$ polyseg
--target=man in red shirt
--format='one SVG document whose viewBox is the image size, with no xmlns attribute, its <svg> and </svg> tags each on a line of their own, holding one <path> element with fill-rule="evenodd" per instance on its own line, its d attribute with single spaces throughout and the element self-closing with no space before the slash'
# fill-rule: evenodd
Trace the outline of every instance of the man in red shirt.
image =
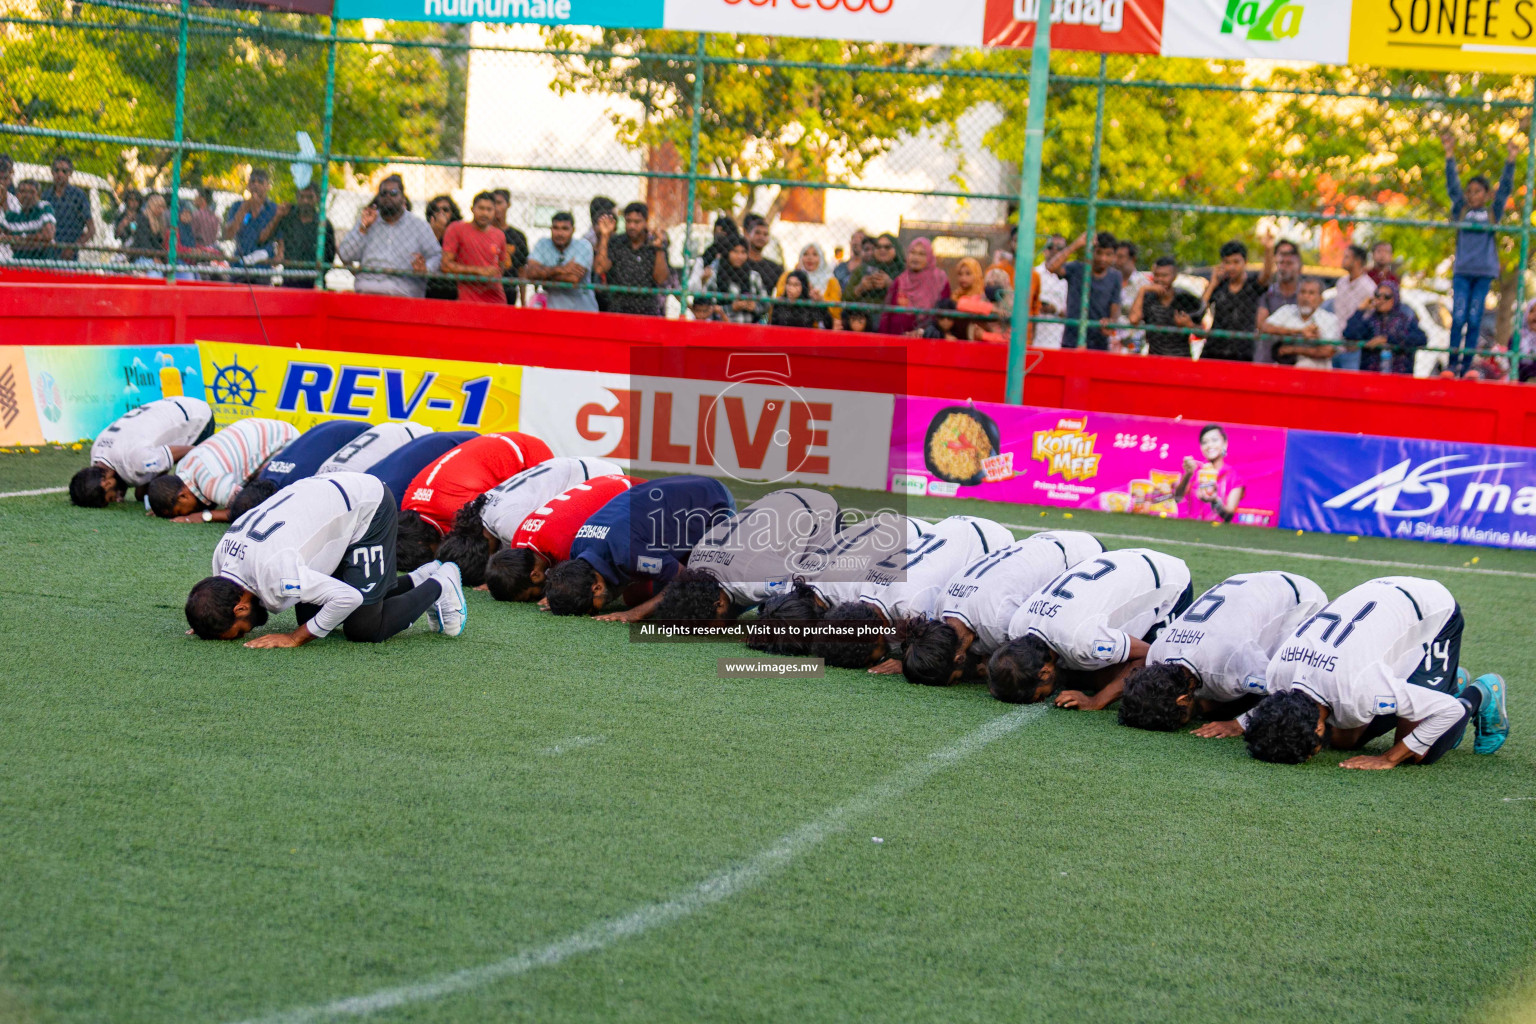
<svg viewBox="0 0 1536 1024">
<path fill-rule="evenodd" d="M 408 572 L 433 560 L 439 543 L 451 528 L 460 507 L 514 475 L 553 456 L 550 449 L 541 439 L 517 431 L 478 436 L 453 448 L 431 462 L 412 479 L 401 501 L 402 513 L 399 519 L 397 563 Z"/>
<path fill-rule="evenodd" d="M 509 543 L 490 557 L 486 570 L 486 587 L 497 601 L 533 602 L 542 598 L 547 570 L 552 566 L 568 560 L 577 533 L 587 520 L 617 495 L 644 481 L 635 477 L 614 475 L 594 478 L 570 488 L 527 516 Z"/>
<path fill-rule="evenodd" d="M 495 199 L 490 192 L 481 192 L 475 196 L 472 206 L 473 221 L 458 221 L 449 225 L 442 239 L 443 249 L 441 267 L 443 272 L 491 279 L 491 283 L 459 282 L 458 295 L 460 301 L 506 304 L 506 296 L 500 279 L 504 270 L 510 267 L 511 261 L 503 232 L 494 227 Z"/>
</svg>

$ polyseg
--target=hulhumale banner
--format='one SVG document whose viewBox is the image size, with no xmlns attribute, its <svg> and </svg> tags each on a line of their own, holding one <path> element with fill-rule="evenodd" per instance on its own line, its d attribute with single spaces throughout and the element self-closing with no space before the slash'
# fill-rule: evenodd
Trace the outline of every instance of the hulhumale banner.
<svg viewBox="0 0 1536 1024">
<path fill-rule="evenodd" d="M 661 28 L 663 23 L 663 0 L 335 0 L 336 16 L 343 19 L 372 18 L 424 21 L 504 23 L 509 24 L 585 25 L 636 28 Z"/>
<path fill-rule="evenodd" d="M 993 404 L 966 405 L 938 399 L 899 397 L 892 433 L 889 486 L 896 493 L 957 497 L 1213 521 L 1224 519 L 1245 525 L 1274 526 L 1278 520 L 1287 437 L 1284 429 Z"/>
<path fill-rule="evenodd" d="M 1302 530 L 1517 548 L 1536 548 L 1536 452 L 1531 449 L 1437 441 L 1292 431 L 1281 510 L 1281 526 Z"/>
</svg>

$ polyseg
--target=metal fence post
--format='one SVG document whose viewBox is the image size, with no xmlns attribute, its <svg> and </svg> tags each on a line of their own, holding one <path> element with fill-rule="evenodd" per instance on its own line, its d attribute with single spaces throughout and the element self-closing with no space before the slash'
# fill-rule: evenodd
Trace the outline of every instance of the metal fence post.
<svg viewBox="0 0 1536 1024">
<path fill-rule="evenodd" d="M 1092 259 L 1096 244 L 1097 224 L 1096 220 L 1100 181 L 1107 79 L 1107 54 L 1101 54 L 1096 89 L 1096 109 L 1094 133 L 1091 156 L 1090 185 L 1087 207 L 1085 256 L 1089 262 L 1084 272 L 1076 328 L 1077 348 L 1085 348 L 1092 282 Z"/>
<path fill-rule="evenodd" d="M 681 287 L 682 308 L 679 317 L 686 318 L 691 308 L 691 295 L 690 282 L 692 251 L 691 236 L 697 192 L 701 126 L 701 110 L 704 94 L 705 59 L 707 34 L 701 31 L 697 37 L 695 55 L 695 68 L 692 101 L 692 113 L 689 146 L 689 163 L 687 183 L 687 196 L 684 220 L 685 231 L 682 250 Z"/>
<path fill-rule="evenodd" d="M 174 283 L 178 264 L 180 193 L 185 131 L 185 105 L 190 9 L 190 0 L 181 0 L 178 27 L 178 38 L 173 135 L 173 153 L 171 171 L 171 188 L 166 279 L 168 283 Z"/>
<path fill-rule="evenodd" d="M 1536 83 L 1533 83 L 1530 113 L 1527 125 L 1527 163 L 1525 189 L 1521 214 L 1520 249 L 1516 286 L 1515 320 L 1508 347 L 1510 356 L 1509 379 L 1518 383 L 1521 361 L 1520 349 L 1523 332 L 1526 299 L 1526 279 L 1530 266 L 1531 225 L 1533 209 L 1533 195 L 1536 191 Z"/>
<path fill-rule="evenodd" d="M 316 244 L 313 258 L 316 277 L 314 286 L 324 290 L 328 266 L 325 260 L 326 227 L 329 222 L 327 209 L 329 164 L 332 148 L 336 67 L 338 51 L 339 18 L 333 13 L 330 19 L 330 37 L 327 46 L 327 62 L 322 129 L 321 162 L 314 167 L 318 175 L 318 219 Z"/>
<path fill-rule="evenodd" d="M 1014 258 L 1015 284 L 1010 336 L 1005 399 L 1009 404 L 1022 404 L 1033 286 L 1033 272 L 1040 187 L 1042 174 L 1044 127 L 1050 75 L 1050 3 L 1040 0 L 1031 57 L 1025 141 L 1019 193 L 1019 216 Z"/>
</svg>

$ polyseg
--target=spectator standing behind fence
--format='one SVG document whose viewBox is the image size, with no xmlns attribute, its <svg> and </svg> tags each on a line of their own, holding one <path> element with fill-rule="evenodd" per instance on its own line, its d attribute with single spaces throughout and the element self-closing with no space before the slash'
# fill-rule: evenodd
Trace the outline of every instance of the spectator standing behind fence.
<svg viewBox="0 0 1536 1024">
<path fill-rule="evenodd" d="M 249 173 L 245 198 L 241 203 L 233 205 L 226 215 L 222 235 L 225 240 L 235 240 L 236 258 L 241 262 L 261 248 L 261 235 L 277 215 L 277 205 L 269 199 L 270 177 L 266 169 L 256 168 Z M 259 259 L 252 262 L 265 262 Z"/>
<path fill-rule="evenodd" d="M 729 242 L 740 234 L 734 219 L 725 214 L 719 214 L 714 222 L 712 240 L 700 256 L 696 258 L 689 276 L 689 290 L 696 292 L 709 292 L 713 290 L 713 282 L 718 262 L 724 256 Z"/>
<path fill-rule="evenodd" d="M 589 204 L 590 227 L 583 237 L 595 254 L 598 246 L 598 227 L 607 221 L 610 234 L 617 232 L 617 203 L 611 198 L 604 196 L 597 196 Z M 604 311 L 609 310 L 608 296 L 605 292 L 597 291 L 595 297 L 599 310 Z M 593 283 L 602 283 L 600 276 L 594 272 L 592 276 Z"/>
<path fill-rule="evenodd" d="M 494 226 L 503 233 L 509 259 L 509 264 L 504 276 L 511 279 L 521 278 L 529 257 L 530 250 L 526 235 L 519 229 L 508 225 L 507 216 L 510 203 L 510 192 L 503 187 L 490 191 L 495 203 Z M 508 303 L 521 305 L 522 301 L 522 288 L 510 280 L 506 285 Z"/>
<path fill-rule="evenodd" d="M 833 266 L 829 263 L 821 246 L 813 241 L 802 249 L 796 268 L 787 272 L 777 280 L 774 292 L 775 296 L 786 297 L 786 287 L 790 276 L 797 270 L 805 275 L 807 286 L 804 297 L 812 301 L 829 303 L 828 314 L 833 318 L 840 317 L 840 311 L 835 305 L 842 296 L 841 284 L 835 276 Z"/>
<path fill-rule="evenodd" d="M 1200 314 L 1201 303 L 1197 298 L 1174 287 L 1177 276 L 1177 263 L 1170 257 L 1161 257 L 1156 261 L 1150 278 L 1140 289 L 1131 307 L 1128 319 L 1132 325 L 1146 325 L 1145 337 L 1149 354 L 1157 356 L 1192 358 L 1191 331 L 1197 326 L 1195 318 Z"/>
<path fill-rule="evenodd" d="M 1322 309 L 1323 286 L 1319 279 L 1308 277 L 1299 282 L 1295 303 L 1278 308 L 1268 319 L 1266 327 L 1273 334 L 1281 336 L 1282 340 L 1277 350 L 1277 362 L 1302 368 L 1328 370 L 1333 368 L 1333 359 L 1337 346 L 1327 343 L 1340 341 L 1342 334 L 1341 325 L 1335 314 Z"/>
<path fill-rule="evenodd" d="M 285 266 L 283 287 L 312 289 L 320 286 L 325 272 L 334 262 L 337 251 L 333 227 L 327 219 L 323 221 L 325 234 L 324 249 L 319 268 L 315 266 L 316 250 L 321 221 L 318 209 L 318 189 L 311 184 L 297 190 L 294 204 L 280 204 L 273 219 L 260 235 L 261 244 L 270 246 L 273 262 Z"/>
<path fill-rule="evenodd" d="M 14 260 L 46 260 L 50 258 L 50 245 L 54 238 L 55 218 L 51 205 L 41 198 L 42 190 L 39 182 L 29 179 L 19 182 L 16 193 L 17 209 L 7 209 L 4 214 L 4 233 L 0 235 L 0 243 L 10 247 Z"/>
<path fill-rule="evenodd" d="M 771 312 L 769 322 L 774 325 L 806 328 L 831 329 L 833 321 L 827 307 L 801 306 L 775 303 Z M 805 270 L 797 268 L 786 273 L 781 285 L 782 290 L 778 294 L 790 302 L 804 301 L 813 298 L 812 283 Z"/>
<path fill-rule="evenodd" d="M 1372 247 L 1372 264 L 1367 273 L 1376 285 L 1388 281 L 1400 283 L 1400 276 L 1398 272 L 1392 242 L 1379 240 Z"/>
<path fill-rule="evenodd" d="M 1298 245 L 1288 240 L 1282 240 L 1274 246 L 1275 278 L 1258 302 L 1255 330 L 1265 332 L 1268 317 L 1282 307 L 1294 304 L 1298 295 L 1303 266 Z M 1276 352 L 1281 342 L 1281 338 L 1271 333 L 1262 333 L 1255 348 L 1254 363 L 1271 364 L 1278 362 Z"/>
<path fill-rule="evenodd" d="M 743 218 L 742 225 L 743 235 L 749 246 L 749 263 L 765 283 L 776 282 L 783 276 L 785 269 L 783 264 L 771 258 L 769 251 L 773 243 L 768 222 L 762 215 L 750 213 Z"/>
<path fill-rule="evenodd" d="M 162 259 L 169 251 L 169 228 L 167 206 L 164 196 L 158 193 L 150 193 L 145 199 L 143 208 L 135 223 L 135 230 L 129 246 L 131 262 L 136 265 L 151 266 Z"/>
<path fill-rule="evenodd" d="M 425 211 L 426 220 L 438 242 L 439 251 L 449 225 L 462 220 L 462 214 L 451 196 L 444 194 L 435 197 L 428 201 Z M 425 298 L 444 301 L 458 301 L 458 282 L 438 275 L 427 279 Z"/>
<path fill-rule="evenodd" d="M 1145 286 L 1151 282 L 1152 275 L 1137 268 L 1138 247 L 1132 242 L 1120 238 L 1116 247 L 1116 268 L 1122 275 L 1122 284 L 1120 296 L 1121 322 L 1125 321 L 1132 305 Z M 1119 339 L 1121 351 L 1133 353 L 1140 351 L 1146 335 L 1140 331 L 1124 331 Z"/>
<path fill-rule="evenodd" d="M 113 233 L 118 242 L 125 244 L 131 240 L 137 220 L 142 210 L 143 196 L 137 190 L 129 188 L 123 192 L 120 200 L 121 210 L 114 222 Z"/>
<path fill-rule="evenodd" d="M 1427 338 L 1413 313 L 1401 304 L 1399 285 L 1392 280 L 1378 285 L 1370 304 L 1356 312 L 1344 329 L 1344 339 L 1362 342 L 1362 370 L 1412 375 L 1415 351 L 1427 345 Z"/>
<path fill-rule="evenodd" d="M 1519 363 L 1518 378 L 1521 383 L 1529 381 L 1536 373 L 1536 357 L 1536 341 L 1536 299 L 1532 299 L 1525 307 L 1516 330 L 1518 349 L 1521 358 Z"/>
<path fill-rule="evenodd" d="M 495 196 L 489 192 L 480 192 L 472 200 L 472 221 L 461 220 L 449 225 L 443 235 L 440 268 L 446 274 L 466 275 L 490 279 L 489 283 L 459 281 L 459 302 L 506 304 L 506 295 L 500 279 L 510 262 L 504 231 L 495 225 Z"/>
<path fill-rule="evenodd" d="M 545 308 L 597 313 L 598 305 L 589 286 L 594 255 L 590 244 L 583 238 L 574 238 L 574 218 L 569 212 L 559 212 L 552 217 L 550 238 L 541 238 L 534 246 L 524 272 L 526 278 L 542 283 Z"/>
<path fill-rule="evenodd" d="M 1376 284 L 1367 273 L 1369 256 L 1363 246 L 1351 245 L 1346 249 L 1341 261 L 1345 274 L 1336 284 L 1333 302 L 1333 314 L 1340 325 L 1347 324 L 1355 312 L 1372 301 Z M 1360 354 L 1357 346 L 1349 344 L 1337 349 L 1332 360 L 1332 368 L 1356 370 L 1360 369 Z"/>
<path fill-rule="evenodd" d="M 717 263 L 714 291 L 730 297 L 720 304 L 725 319 L 737 323 L 759 323 L 762 319 L 765 306 L 762 300 L 767 297 L 767 289 L 760 274 L 751 263 L 748 242 L 738 235 L 729 241 L 724 257 Z"/>
<path fill-rule="evenodd" d="M 865 244 L 868 240 L 865 232 L 861 229 L 856 229 L 851 233 L 848 259 L 837 264 L 833 271 L 839 285 L 840 291 L 846 292 L 851 274 L 860 266 L 865 254 Z"/>
<path fill-rule="evenodd" d="M 668 281 L 667 240 L 663 232 L 650 233 L 648 205 L 634 201 L 624 208 L 624 237 L 615 238 L 613 219 L 605 219 L 600 223 L 593 265 L 594 274 L 611 286 L 630 288 L 661 288 Z M 609 292 L 608 312 L 660 316 L 661 303 L 659 295 L 633 292 Z"/>
<path fill-rule="evenodd" d="M 353 287 L 358 293 L 402 296 L 416 298 L 425 297 L 425 275 L 440 270 L 442 250 L 432 230 L 423 219 L 408 211 L 401 176 L 393 173 L 381 181 L 375 199 L 361 211 L 358 225 L 343 238 L 337 249 L 342 261 L 361 265 Z M 395 273 L 373 273 L 369 271 L 391 271 Z"/>
<path fill-rule="evenodd" d="M 1256 275 L 1247 271 L 1248 249 L 1242 241 L 1232 240 L 1220 247 L 1220 262 L 1214 269 L 1201 303 L 1211 310 L 1211 328 L 1215 331 L 1238 332 L 1249 336 L 1243 337 L 1212 336 L 1205 343 L 1201 358 L 1229 361 L 1253 362 L 1255 344 L 1252 334 L 1255 328 L 1259 302 L 1267 290 L 1274 273 L 1275 255 L 1273 241 L 1266 238 L 1263 270 Z"/>
<path fill-rule="evenodd" d="M 0 219 L 8 212 L 19 211 L 20 205 L 14 191 L 12 179 L 15 167 L 9 154 L 0 154 Z M 6 261 L 14 258 L 11 249 L 8 245 L 0 244 L 0 261 Z M 4 230 L 3 220 L 0 221 L 0 230 Z"/>
<path fill-rule="evenodd" d="M 194 201 L 180 205 L 183 236 L 179 244 L 208 249 L 216 249 L 221 227 L 218 217 L 213 208 L 213 191 L 205 187 L 197 189 Z"/>
<path fill-rule="evenodd" d="M 51 166 L 52 186 L 43 197 L 51 208 L 55 218 L 54 246 L 48 258 L 65 261 L 75 261 L 78 257 L 78 247 L 88 245 L 94 238 L 94 226 L 89 199 L 84 189 L 69 183 L 74 169 L 71 158 L 61 155 L 54 159 Z"/>
<path fill-rule="evenodd" d="M 899 251 L 897 239 L 886 232 L 875 239 L 872 256 L 862 261 L 861 266 L 854 271 L 850 279 L 851 294 L 845 291 L 845 299 L 859 303 L 884 305 L 896 278 L 905 269 L 905 262 Z M 867 310 L 866 326 L 869 331 L 880 331 L 881 314 Z"/>
<path fill-rule="evenodd" d="M 1502 219 L 1513 185 L 1518 150 L 1512 137 L 1507 143 L 1507 159 L 1491 201 L 1489 180 L 1481 175 L 1470 178 L 1462 189 L 1455 160 L 1455 135 L 1448 127 L 1440 133 L 1445 155 L 1446 186 L 1453 220 L 1464 225 L 1457 233 L 1452 285 L 1453 313 L 1448 345 L 1451 351 L 1449 370 L 1461 377 L 1471 365 L 1473 352 L 1477 347 L 1489 289 L 1500 270 L 1496 233 L 1488 229 Z"/>
<path fill-rule="evenodd" d="M 1059 234 L 1053 234 L 1047 240 L 1041 260 L 1035 268 L 1035 277 L 1040 285 L 1032 294 L 1037 295 L 1039 300 L 1039 311 L 1030 314 L 1059 317 L 1063 315 L 1068 287 L 1065 279 L 1049 270 L 1049 261 L 1067 247 L 1067 239 Z M 1061 349 L 1065 328 L 1060 324 L 1039 324 L 1030 326 L 1034 337 L 1032 344 L 1042 348 Z"/>
<path fill-rule="evenodd" d="M 940 299 L 950 298 L 950 286 L 947 276 L 934 258 L 931 242 L 926 238 L 920 237 L 913 240 L 907 248 L 905 268 L 892 282 L 885 303 L 894 310 L 932 310 Z M 926 312 L 913 313 L 893 311 L 882 314 L 879 333 L 921 338 L 924 329 L 933 323 L 933 314 Z"/>
<path fill-rule="evenodd" d="M 1081 300 L 1085 283 L 1088 289 L 1088 319 L 1090 323 L 1083 337 L 1086 349 L 1101 351 L 1108 350 L 1108 338 L 1104 330 L 1120 316 L 1121 274 L 1114 266 L 1117 241 L 1109 232 L 1099 232 L 1096 238 L 1091 264 L 1080 260 L 1068 263 L 1071 257 L 1087 245 L 1086 233 L 1080 235 L 1046 264 L 1049 270 L 1066 278 L 1067 287 L 1065 319 L 1076 319 L 1082 316 Z M 1069 324 L 1063 339 L 1063 348 L 1078 348 L 1079 326 Z"/>
</svg>

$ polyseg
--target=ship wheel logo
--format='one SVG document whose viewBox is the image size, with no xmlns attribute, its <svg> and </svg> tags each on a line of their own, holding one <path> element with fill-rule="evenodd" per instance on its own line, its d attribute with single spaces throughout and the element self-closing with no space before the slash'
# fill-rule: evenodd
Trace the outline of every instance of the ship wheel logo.
<svg viewBox="0 0 1536 1024">
<path fill-rule="evenodd" d="M 213 364 L 215 375 L 211 385 L 215 403 L 222 405 L 240 405 L 248 407 L 254 405 L 256 396 L 265 392 L 257 386 L 253 371 L 258 367 L 241 367 L 238 362 L 238 353 L 228 366 L 220 367 L 217 363 Z"/>
</svg>

